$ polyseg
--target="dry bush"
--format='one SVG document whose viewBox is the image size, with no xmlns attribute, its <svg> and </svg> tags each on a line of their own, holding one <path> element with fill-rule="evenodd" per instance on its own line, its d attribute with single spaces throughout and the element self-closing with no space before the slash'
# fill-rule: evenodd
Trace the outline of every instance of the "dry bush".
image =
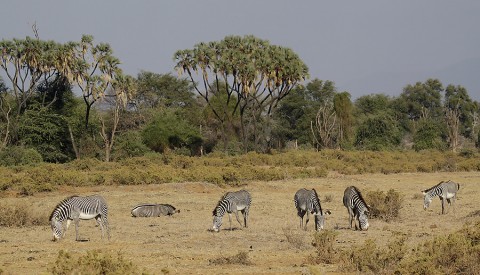
<svg viewBox="0 0 480 275">
<path fill-rule="evenodd" d="M 297 249 L 303 249 L 307 247 L 307 245 L 305 241 L 305 232 L 301 230 L 294 229 L 287 227 L 282 228 L 282 229 L 286 238 L 287 242 L 292 246 Z"/>
<path fill-rule="evenodd" d="M 467 226 L 461 230 L 447 235 L 435 237 L 433 240 L 427 241 L 413 250 L 411 254 L 403 260 L 398 269 L 401 274 L 480 274 L 480 220 L 473 225 Z"/>
<path fill-rule="evenodd" d="M 252 265 L 252 262 L 249 260 L 248 253 L 244 251 L 241 251 L 235 255 L 228 257 L 220 257 L 215 259 L 211 259 L 210 258 L 209 263 L 215 265 L 228 265 L 232 264 L 243 265 Z"/>
<path fill-rule="evenodd" d="M 13 205 L 5 204 L 0 204 L 0 226 L 9 227 L 17 227 L 34 226 L 49 225 L 48 218 L 48 213 L 40 213 L 34 210 L 32 206 L 21 205 L 18 203 Z"/>
<path fill-rule="evenodd" d="M 377 218 L 383 220 L 387 222 L 393 221 L 399 218 L 399 213 L 403 203 L 404 197 L 403 195 L 391 188 L 386 194 L 382 191 L 371 191 L 366 194 L 366 200 L 370 207 L 370 212 L 369 216 L 372 218 Z"/>
<path fill-rule="evenodd" d="M 55 262 L 49 270 L 53 275 L 80 274 L 147 274 L 141 270 L 130 261 L 124 259 L 120 253 L 113 255 L 98 250 L 88 251 L 86 255 L 75 258 L 70 253 L 60 250 Z"/>
<path fill-rule="evenodd" d="M 340 258 L 340 267 L 342 271 L 355 272 L 359 272 L 363 274 L 396 274 L 396 269 L 407 252 L 406 237 L 399 235 L 389 243 L 385 248 L 377 247 L 375 241 L 371 239 L 365 241 L 364 245 L 354 246 L 348 250 L 342 252 Z"/>
<path fill-rule="evenodd" d="M 314 237 L 312 243 L 316 250 L 315 254 L 310 257 L 310 262 L 317 264 L 322 263 L 331 264 L 336 262 L 338 257 L 337 252 L 334 247 L 334 244 L 336 237 L 339 234 L 333 230 L 322 230 L 322 231 L 314 233 Z"/>
</svg>

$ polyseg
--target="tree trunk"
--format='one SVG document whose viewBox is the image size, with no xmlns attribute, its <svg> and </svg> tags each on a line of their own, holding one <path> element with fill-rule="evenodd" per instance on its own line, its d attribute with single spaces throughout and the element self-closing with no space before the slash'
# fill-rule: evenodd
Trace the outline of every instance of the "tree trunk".
<svg viewBox="0 0 480 275">
<path fill-rule="evenodd" d="M 75 153 L 76 159 L 80 159 L 80 156 L 78 148 L 75 141 L 72 129 L 70 125 L 70 124 L 67 123 L 72 145 L 73 148 Z"/>
</svg>

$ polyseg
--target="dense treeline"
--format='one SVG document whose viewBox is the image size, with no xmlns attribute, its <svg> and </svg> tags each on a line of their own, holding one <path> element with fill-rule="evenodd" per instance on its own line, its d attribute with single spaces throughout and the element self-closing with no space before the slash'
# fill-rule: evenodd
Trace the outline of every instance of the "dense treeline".
<svg viewBox="0 0 480 275">
<path fill-rule="evenodd" d="M 348 91 L 337 91 L 333 81 L 316 79 L 308 80 L 308 68 L 292 50 L 274 45 L 253 36 L 227 36 L 224 40 L 197 44 L 192 49 L 180 50 L 173 55 L 179 76 L 142 71 L 136 77 L 125 75 L 120 68 L 120 62 L 109 45 L 104 43 L 96 44 L 92 36 L 84 35 L 79 42 L 60 43 L 33 38 L 6 40 L 0 42 L 1 65 L 5 78 L 0 78 L 0 165 L 12 165 L 39 162 L 63 163 L 82 158 L 95 158 L 107 161 L 119 160 L 154 152 L 197 156 L 217 151 L 235 154 L 253 151 L 264 152 L 289 148 L 361 150 L 437 150 L 468 151 L 480 147 L 479 120 L 480 104 L 471 99 L 466 89 L 460 85 L 450 84 L 446 86 L 437 79 L 431 79 L 406 85 L 398 97 L 375 94 L 363 96 L 353 101 Z"/>
</svg>

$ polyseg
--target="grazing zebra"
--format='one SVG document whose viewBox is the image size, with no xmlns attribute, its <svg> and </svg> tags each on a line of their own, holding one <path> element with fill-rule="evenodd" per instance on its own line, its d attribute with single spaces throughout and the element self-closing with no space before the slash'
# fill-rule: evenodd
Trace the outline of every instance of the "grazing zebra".
<svg viewBox="0 0 480 275">
<path fill-rule="evenodd" d="M 368 218 L 369 211 L 369 207 L 363 198 L 361 192 L 355 186 L 351 186 L 346 188 L 344 192 L 343 203 L 347 209 L 349 214 L 349 220 L 350 228 L 352 228 L 352 220 L 355 224 L 355 230 L 358 230 L 357 224 L 355 220 L 358 220 L 360 230 L 368 230 L 369 225 Z"/>
<path fill-rule="evenodd" d="M 213 212 L 213 231 L 218 232 L 222 224 L 222 217 L 227 213 L 229 214 L 230 230 L 232 229 L 231 220 L 231 216 L 232 212 L 235 213 L 238 224 L 242 225 L 238 215 L 238 211 L 242 212 L 244 219 L 244 226 L 247 227 L 247 223 L 249 210 L 251 202 L 251 195 L 245 190 L 242 190 L 234 192 L 227 192 L 218 202 Z"/>
<path fill-rule="evenodd" d="M 181 211 L 176 209 L 176 208 L 169 204 L 150 204 L 146 203 L 148 204 L 141 204 L 137 205 L 132 209 L 131 213 L 133 217 L 149 217 L 170 216 L 176 213 L 180 212 Z"/>
<path fill-rule="evenodd" d="M 460 188 L 459 184 L 450 180 L 446 182 L 442 181 L 436 185 L 428 189 L 422 191 L 424 198 L 424 211 L 428 208 L 432 200 L 435 196 L 439 196 L 439 197 L 442 202 L 442 214 L 445 214 L 445 200 L 455 208 L 454 204 L 456 197 L 457 192 Z"/>
<path fill-rule="evenodd" d="M 294 196 L 294 201 L 298 216 L 300 217 L 300 227 L 307 230 L 307 226 L 309 219 L 309 213 L 313 214 L 315 218 L 315 230 L 318 231 L 324 229 L 325 216 L 332 213 L 327 210 L 324 215 L 322 210 L 319 198 L 315 189 L 309 190 L 302 188 L 297 191 Z M 303 223 L 303 218 L 306 213 L 307 215 L 304 227 Z"/>
<path fill-rule="evenodd" d="M 108 214 L 108 207 L 104 197 L 97 195 L 85 196 L 87 197 L 75 196 L 69 197 L 60 202 L 53 210 L 49 218 L 53 235 L 53 241 L 58 240 L 64 236 L 72 220 L 75 224 L 76 234 L 76 241 L 80 241 L 78 232 L 79 222 L 80 219 L 87 220 L 95 218 L 97 223 L 100 227 L 102 234 L 102 238 L 103 240 L 106 229 L 108 238 L 110 240 L 110 232 L 107 218 Z M 64 232 L 63 223 L 66 219 L 66 227 Z"/>
</svg>

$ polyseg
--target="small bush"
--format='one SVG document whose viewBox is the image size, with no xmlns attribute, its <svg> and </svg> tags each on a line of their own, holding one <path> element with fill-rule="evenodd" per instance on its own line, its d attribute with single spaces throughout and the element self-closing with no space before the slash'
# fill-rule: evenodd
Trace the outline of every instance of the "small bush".
<svg viewBox="0 0 480 275">
<path fill-rule="evenodd" d="M 315 255 L 311 256 L 311 262 L 316 264 L 321 263 L 331 264 L 336 262 L 337 258 L 337 252 L 334 248 L 335 239 L 338 234 L 335 230 L 323 230 L 322 231 L 314 233 L 314 238 L 312 244 L 316 249 Z"/>
<path fill-rule="evenodd" d="M 372 218 L 377 218 L 389 222 L 395 220 L 399 217 L 399 213 L 403 203 L 404 196 L 394 189 L 390 189 L 386 194 L 382 191 L 371 191 L 366 194 L 366 199 L 370 206 L 370 212 L 369 216 Z"/>
<path fill-rule="evenodd" d="M 49 271 L 54 275 L 79 274 L 145 274 L 145 272 L 141 272 L 138 267 L 131 262 L 123 258 L 123 256 L 119 253 L 113 256 L 107 253 L 102 252 L 98 250 L 88 251 L 86 255 L 75 258 L 69 253 L 62 250 L 60 250 L 55 262 Z"/>
<path fill-rule="evenodd" d="M 241 251 L 235 255 L 228 257 L 221 257 L 214 259 L 210 259 L 209 262 L 210 264 L 217 265 L 237 264 L 238 265 L 252 265 L 252 262 L 249 260 L 248 253 L 244 251 Z"/>
<path fill-rule="evenodd" d="M 26 165 L 40 163 L 43 161 L 42 156 L 35 149 L 27 148 L 16 146 L 7 147 L 0 151 L 0 166 L 7 166 Z"/>
</svg>

